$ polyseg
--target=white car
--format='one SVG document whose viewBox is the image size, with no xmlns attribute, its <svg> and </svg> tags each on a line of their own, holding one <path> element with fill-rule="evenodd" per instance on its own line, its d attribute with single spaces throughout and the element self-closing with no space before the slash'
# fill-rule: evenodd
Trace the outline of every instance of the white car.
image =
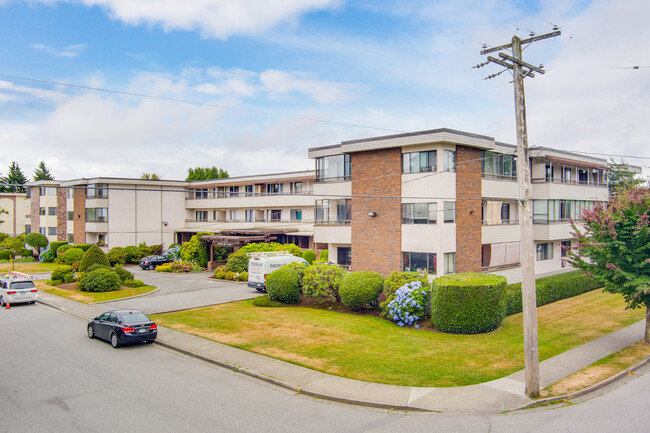
<svg viewBox="0 0 650 433">
<path fill-rule="evenodd" d="M 28 275 L 15 273 L 15 275 L 4 275 L 0 276 L 0 305 L 4 308 L 7 304 L 24 303 L 35 303 L 38 295 L 37 290 L 32 280 Z"/>
</svg>

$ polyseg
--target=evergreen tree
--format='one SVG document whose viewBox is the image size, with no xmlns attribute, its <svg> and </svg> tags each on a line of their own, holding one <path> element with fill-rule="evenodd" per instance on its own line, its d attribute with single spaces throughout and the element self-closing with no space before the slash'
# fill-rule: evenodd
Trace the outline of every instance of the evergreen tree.
<svg viewBox="0 0 650 433">
<path fill-rule="evenodd" d="M 5 184 L 4 190 L 7 192 L 25 192 L 23 185 L 28 182 L 28 178 L 24 175 L 22 171 L 16 162 L 12 160 L 7 176 L 2 179 L 2 183 Z"/>
<path fill-rule="evenodd" d="M 188 168 L 188 175 L 186 179 L 187 181 L 200 180 L 207 180 L 223 178 L 228 178 L 229 176 L 228 172 L 222 169 L 212 166 L 214 167 L 206 167 Z"/>
<path fill-rule="evenodd" d="M 636 178 L 634 173 L 629 168 L 628 164 L 622 161 L 616 164 L 613 159 L 610 163 L 610 169 L 608 177 L 608 183 L 610 195 L 614 195 L 628 188 L 639 186 L 643 183 L 643 180 Z"/>
<path fill-rule="evenodd" d="M 54 180 L 54 177 L 49 170 L 45 165 L 46 164 L 42 161 L 41 161 L 36 169 L 35 168 L 34 175 L 34 181 L 45 180 Z"/>
</svg>

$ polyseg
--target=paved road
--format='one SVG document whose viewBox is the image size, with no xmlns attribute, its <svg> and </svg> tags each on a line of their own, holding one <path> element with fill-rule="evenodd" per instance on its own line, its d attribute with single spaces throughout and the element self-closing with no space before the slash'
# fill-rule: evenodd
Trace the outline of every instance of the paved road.
<svg viewBox="0 0 650 433">
<path fill-rule="evenodd" d="M 449 432 L 650 432 L 647 394 L 650 390 L 650 367 L 639 370 L 637 374 L 603 392 L 601 396 L 565 407 L 553 407 L 491 415 L 459 414 L 406 413 L 351 406 L 317 400 L 290 392 L 164 349 L 156 345 L 127 347 L 115 350 L 107 343 L 88 339 L 85 334 L 85 322 L 39 304 L 13 307 L 9 310 L 0 310 L 0 432 L 219 432 Z"/>
<path fill-rule="evenodd" d="M 245 283 L 238 283 L 227 281 L 208 279 L 211 273 L 206 272 L 183 274 L 175 274 L 150 271 L 144 271 L 136 266 L 127 268 L 138 279 L 143 280 L 146 284 L 158 287 L 159 291 L 147 296 L 120 301 L 110 301 L 110 307 L 121 308 L 137 309 L 149 314 L 153 314 L 186 309 L 223 303 L 252 298 L 261 294 L 254 289 L 249 288 Z"/>
</svg>

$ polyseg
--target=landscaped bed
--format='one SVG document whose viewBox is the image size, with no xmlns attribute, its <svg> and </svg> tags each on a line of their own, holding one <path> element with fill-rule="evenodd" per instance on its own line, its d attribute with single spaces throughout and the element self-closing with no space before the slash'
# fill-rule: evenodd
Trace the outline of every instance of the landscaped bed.
<svg viewBox="0 0 650 433">
<path fill-rule="evenodd" d="M 390 322 L 372 315 L 352 314 L 302 306 L 278 308 L 255 307 L 250 300 L 180 312 L 157 315 L 153 318 L 160 324 L 236 347 L 287 361 L 332 374 L 366 381 L 409 386 L 443 387 L 476 384 L 502 377 L 524 368 L 522 314 L 509 315 L 495 331 L 486 334 L 456 335 L 436 332 L 428 322 L 422 322 L 420 329 L 401 328 Z M 539 340 L 540 361 L 614 331 L 645 318 L 642 310 L 626 310 L 622 297 L 597 290 L 538 308 Z"/>
<path fill-rule="evenodd" d="M 120 290 L 104 292 L 95 292 L 81 291 L 76 282 L 60 284 L 56 286 L 51 286 L 42 281 L 37 281 L 36 285 L 38 289 L 52 294 L 60 296 L 80 302 L 88 303 L 115 300 L 145 294 L 156 290 L 156 287 L 150 286 L 145 286 L 134 288 L 122 286 Z"/>
</svg>

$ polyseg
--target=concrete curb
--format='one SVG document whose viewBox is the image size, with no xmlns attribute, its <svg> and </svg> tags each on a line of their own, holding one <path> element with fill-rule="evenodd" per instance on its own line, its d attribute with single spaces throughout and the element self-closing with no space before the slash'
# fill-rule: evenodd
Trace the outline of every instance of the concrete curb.
<svg viewBox="0 0 650 433">
<path fill-rule="evenodd" d="M 151 295 L 161 290 L 159 289 L 161 288 L 156 288 L 155 290 L 143 294 L 122 298 L 105 301 L 102 301 L 92 302 L 87 305 L 92 305 L 105 304 L 113 302 L 126 300 L 143 297 Z"/>
<path fill-rule="evenodd" d="M 551 404 L 565 400 L 576 398 L 596 391 L 618 381 L 633 372 L 649 363 L 650 363 L 650 356 L 649 356 L 630 367 L 615 374 L 597 383 L 578 391 L 562 395 L 538 400 L 528 405 L 521 407 L 520 409 L 532 408 L 544 404 Z"/>
</svg>

